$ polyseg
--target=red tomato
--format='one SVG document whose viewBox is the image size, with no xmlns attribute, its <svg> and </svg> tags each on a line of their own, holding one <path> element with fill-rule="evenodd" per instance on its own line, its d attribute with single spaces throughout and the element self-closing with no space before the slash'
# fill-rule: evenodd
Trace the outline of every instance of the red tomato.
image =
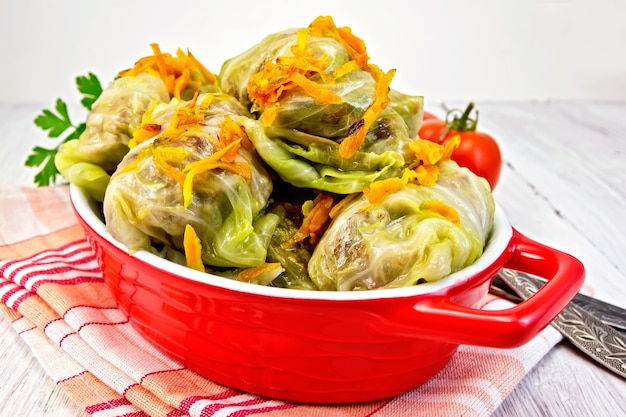
<svg viewBox="0 0 626 417">
<path fill-rule="evenodd" d="M 434 119 L 440 119 L 436 115 L 427 111 L 424 111 L 423 114 L 423 121 Z"/>
<path fill-rule="evenodd" d="M 466 167 L 477 175 L 485 178 L 493 190 L 498 182 L 502 165 L 502 158 L 499 146 L 493 137 L 485 133 L 476 130 L 477 120 L 469 120 L 469 114 L 473 108 L 473 103 L 470 104 L 463 115 L 446 122 L 438 119 L 425 119 L 417 135 L 421 138 L 444 144 L 449 138 L 459 135 L 461 140 L 459 145 L 453 152 L 451 158 L 461 166 Z"/>
<path fill-rule="evenodd" d="M 418 132 L 418 136 L 422 139 L 426 139 L 431 141 L 436 142 L 442 143 L 444 138 L 442 136 L 446 128 L 446 121 L 435 118 L 429 119 L 424 119 Z"/>
</svg>

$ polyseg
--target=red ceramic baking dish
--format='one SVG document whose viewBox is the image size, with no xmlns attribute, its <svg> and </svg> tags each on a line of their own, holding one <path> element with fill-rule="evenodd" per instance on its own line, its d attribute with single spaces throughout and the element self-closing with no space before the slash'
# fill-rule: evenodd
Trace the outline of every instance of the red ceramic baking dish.
<svg viewBox="0 0 626 417">
<path fill-rule="evenodd" d="M 350 292 L 310 291 L 268 287 L 235 281 L 186 268 L 143 251 L 131 254 L 108 234 L 100 213 L 100 207 L 76 186 L 71 186 L 71 202 L 103 269 L 104 278 L 119 305 L 139 332 L 162 351 L 185 366 L 218 383 L 255 394 L 299 402 L 332 403 L 369 401 L 401 394 L 427 381 L 448 363 L 460 344 L 508 348 L 524 344 L 550 323 L 579 290 L 584 280 L 584 267 L 576 258 L 525 237 L 511 226 L 500 208 L 496 209 L 494 229 L 482 257 L 472 265 L 439 281 L 404 288 Z M 533 297 L 507 310 L 485 311 L 478 308 L 498 270 L 504 267 L 535 274 L 549 280 Z"/>
</svg>

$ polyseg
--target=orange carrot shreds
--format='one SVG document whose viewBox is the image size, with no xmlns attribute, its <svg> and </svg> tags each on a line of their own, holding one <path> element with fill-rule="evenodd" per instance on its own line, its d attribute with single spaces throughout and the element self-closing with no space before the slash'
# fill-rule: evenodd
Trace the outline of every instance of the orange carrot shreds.
<svg viewBox="0 0 626 417">
<path fill-rule="evenodd" d="M 205 268 L 202 259 L 202 247 L 201 242 L 197 235 L 195 230 L 191 224 L 186 224 L 183 239 L 183 244 L 187 265 L 190 268 L 197 270 L 201 272 L 205 272 Z"/>
<path fill-rule="evenodd" d="M 233 142 L 240 141 L 242 147 L 251 152 L 254 150 L 254 147 L 251 141 L 250 141 L 244 128 L 237 124 L 229 115 L 225 115 L 224 119 L 219 126 L 220 130 L 218 138 L 221 147 L 224 147 Z M 233 161 L 239 148 L 235 147 L 221 159 L 229 162 Z"/>
<path fill-rule="evenodd" d="M 330 213 L 332 208 L 335 204 L 336 198 L 334 194 L 324 192 L 320 192 L 310 205 L 310 208 L 303 206 L 304 218 L 301 226 L 292 237 L 283 244 L 283 247 L 289 248 L 302 241 L 308 238 L 311 244 L 315 246 L 328 226 L 330 219 Z"/>
<path fill-rule="evenodd" d="M 340 96 L 328 89 L 315 82 L 310 80 L 300 73 L 293 73 L 293 82 L 300 87 L 310 96 L 320 103 L 327 104 L 333 104 L 340 103 L 344 100 Z"/>
<path fill-rule="evenodd" d="M 181 147 L 177 147 L 164 145 L 157 141 L 150 144 L 150 148 L 155 166 L 169 177 L 173 179 L 182 187 L 185 179 L 185 174 L 176 166 L 180 167 L 185 159 L 189 156 L 189 151 Z"/>
<path fill-rule="evenodd" d="M 362 144 L 368 131 L 371 126 L 390 102 L 389 93 L 389 87 L 392 79 L 395 74 L 395 69 L 384 74 L 376 65 L 368 63 L 369 59 L 364 41 L 353 34 L 349 27 L 337 28 L 331 16 L 320 16 L 313 21 L 307 29 L 307 33 L 312 36 L 329 37 L 339 41 L 347 50 L 352 63 L 348 66 L 337 68 L 335 76 L 342 76 L 353 70 L 362 69 L 371 73 L 377 83 L 374 102 L 365 112 L 361 120 L 351 127 L 352 133 L 339 146 L 340 155 L 344 158 L 350 158 L 356 153 Z"/>
<path fill-rule="evenodd" d="M 330 219 L 334 219 L 334 217 L 344 209 L 348 204 L 356 199 L 359 195 L 359 193 L 354 193 L 348 195 L 340 200 L 337 204 L 334 205 L 329 213 L 329 215 Z"/>
<path fill-rule="evenodd" d="M 244 163 L 226 162 L 221 159 L 230 152 L 234 148 L 239 148 L 241 140 L 237 140 L 220 149 L 211 155 L 204 159 L 187 164 L 183 170 L 185 175 L 182 188 L 183 192 L 183 201 L 184 207 L 189 207 L 192 201 L 193 185 L 194 178 L 200 173 L 216 169 L 223 169 L 243 177 L 247 182 L 251 181 L 252 176 L 250 164 Z"/>
<path fill-rule="evenodd" d="M 369 187 L 364 187 L 363 194 L 367 197 L 370 204 L 375 204 L 381 201 L 386 195 L 394 192 L 400 189 L 404 184 L 403 179 L 395 177 L 382 180 L 371 183 Z"/>
<path fill-rule="evenodd" d="M 196 69 L 211 83 L 215 83 L 217 80 L 216 76 L 210 71 L 199 61 L 197 59 L 188 49 L 187 52 L 187 57 L 191 62 L 190 66 Z M 182 52 L 180 49 L 176 52 Z"/>
<path fill-rule="evenodd" d="M 326 73 L 327 66 L 327 62 L 324 60 L 313 61 L 317 64 L 308 68 L 319 75 L 322 81 L 333 81 L 351 72 L 359 70 L 363 68 L 363 65 L 359 65 L 353 58 L 351 60 L 335 68 L 332 73 Z M 306 47 L 310 35 L 312 31 L 309 27 L 298 31 L 296 45 L 293 45 L 290 49 L 294 56 L 307 59 L 311 59 L 312 58 L 309 52 L 307 52 Z"/>
<path fill-rule="evenodd" d="M 408 183 L 413 183 L 429 187 L 436 184 L 439 176 L 439 168 L 437 164 L 442 161 L 449 160 L 453 150 L 458 144 L 458 137 L 443 145 L 433 142 L 427 140 L 419 139 L 409 143 L 409 147 L 415 154 L 420 163 L 413 169 L 406 168 L 401 178 L 395 177 L 373 182 L 368 187 L 364 187 L 363 192 L 371 204 L 379 203 L 387 194 L 395 192 Z"/>
<path fill-rule="evenodd" d="M 417 159 L 422 163 L 426 165 L 433 165 L 440 161 L 444 154 L 444 146 L 435 142 L 423 139 L 418 139 L 409 143 L 409 147 L 414 153 Z"/>
<path fill-rule="evenodd" d="M 458 212 L 452 207 L 442 202 L 434 200 L 427 200 L 422 203 L 420 207 L 421 209 L 436 213 L 446 218 L 456 225 L 460 225 L 460 218 Z"/>
<path fill-rule="evenodd" d="M 373 124 L 390 102 L 389 93 L 390 84 L 396 70 L 392 70 L 382 75 L 376 86 L 374 103 L 365 111 L 362 120 L 363 122 L 358 124 L 355 128 L 356 130 L 350 134 L 347 138 L 342 141 L 339 147 L 340 155 L 344 158 L 351 158 L 360 148 L 371 125 Z M 372 65 L 373 68 L 378 68 Z"/>
<path fill-rule="evenodd" d="M 337 28 L 331 16 L 319 16 L 311 23 L 307 29 L 307 33 L 313 36 L 322 37 L 329 37 L 334 39 L 341 43 L 346 49 L 348 51 L 350 58 L 354 60 L 362 67 L 366 64 L 369 58 L 367 56 L 365 44 L 360 38 L 356 37 L 349 27 Z"/>
<path fill-rule="evenodd" d="M 356 61 L 351 60 L 335 68 L 333 71 L 331 79 L 334 80 L 338 79 L 352 72 L 359 70 L 360 68 Z"/>
<path fill-rule="evenodd" d="M 200 105 L 195 105 L 199 94 L 196 92 L 192 100 L 184 106 L 175 110 L 170 120 L 170 124 L 163 133 L 162 137 L 167 137 L 169 141 L 176 140 L 185 132 L 192 130 L 199 130 L 204 122 L 204 111 L 209 108 L 204 102 L 210 102 L 213 96 L 208 93 Z M 157 134 L 161 132 L 162 126 L 152 118 L 152 114 L 158 103 L 156 103 L 142 115 L 142 124 L 133 133 L 133 137 L 129 142 L 129 147 L 133 147 L 144 141 L 153 137 Z"/>
<path fill-rule="evenodd" d="M 416 181 L 412 181 L 421 185 L 426 186 L 431 186 L 435 185 L 438 179 L 439 173 L 439 169 L 437 165 L 420 165 L 414 169 Z"/>
<path fill-rule="evenodd" d="M 354 51 L 352 56 L 358 64 L 362 66 L 366 64 L 369 58 L 367 55 L 366 47 L 364 41 L 358 37 L 354 35 L 349 27 L 341 27 L 337 29 L 337 30 L 342 40 L 349 46 L 352 51 Z"/>
<path fill-rule="evenodd" d="M 363 189 L 363 194 L 367 197 L 369 202 L 373 204 L 380 202 L 386 195 L 397 191 L 403 186 L 409 183 L 416 183 L 421 184 L 420 179 L 422 179 L 421 173 L 423 168 L 426 176 L 426 170 L 423 166 L 419 166 L 417 170 L 406 168 L 403 173 L 402 177 L 397 177 L 376 181 L 370 184 L 370 186 Z M 430 166 L 427 168 L 435 168 L 437 173 L 439 168 Z M 437 180 L 437 174 L 433 179 Z"/>
<path fill-rule="evenodd" d="M 450 160 L 453 152 L 460 145 L 461 139 L 459 135 L 457 135 L 447 140 L 444 144 L 444 151 L 441 160 Z"/>
<path fill-rule="evenodd" d="M 250 78 L 247 88 L 248 95 L 253 102 L 253 111 L 261 110 L 265 113 L 264 122 L 267 126 L 272 123 L 275 117 L 280 97 L 285 93 L 299 87 L 322 104 L 335 103 L 342 99 L 326 88 L 310 79 L 311 75 L 324 73 L 329 64 L 324 60 L 319 59 L 303 53 L 295 56 L 279 56 L 275 62 L 269 61 L 265 62 L 263 69 Z"/>
<path fill-rule="evenodd" d="M 183 201 L 184 207 L 189 207 L 192 201 L 193 183 L 196 177 L 200 174 L 213 170 L 220 169 L 241 176 L 246 182 L 250 183 L 252 177 L 250 165 L 246 163 L 220 162 L 206 162 L 206 160 L 202 160 L 203 164 L 192 169 L 186 172 L 182 188 L 183 190 Z"/>
<path fill-rule="evenodd" d="M 155 101 L 144 113 L 142 116 L 141 124 L 138 128 L 133 131 L 133 135 L 128 144 L 129 148 L 132 148 L 142 142 L 153 137 L 161 131 L 161 126 L 154 120 L 152 116 L 155 109 L 159 103 Z"/>
<path fill-rule="evenodd" d="M 328 16 L 320 16 L 307 27 L 298 31 L 295 44 L 289 49 L 294 56 L 278 56 L 275 61 L 266 61 L 262 70 L 251 77 L 247 89 L 248 95 L 253 103 L 252 112 L 263 111 L 263 122 L 265 126 L 271 125 L 275 119 L 279 108 L 279 99 L 285 93 L 298 87 L 321 104 L 339 103 L 343 101 L 341 97 L 313 79 L 314 74 L 322 82 L 335 80 L 353 71 L 362 70 L 370 72 L 377 83 L 376 98 L 364 116 L 363 129 L 357 127 L 355 134 L 344 146 L 344 154 L 353 155 L 361 144 L 370 126 L 388 104 L 389 85 L 395 71 L 384 74 L 375 65 L 369 64 L 364 42 L 353 34 L 350 28 L 337 28 L 332 18 Z M 309 37 L 328 37 L 336 40 L 347 50 L 350 61 L 336 68 L 330 73 L 326 72 L 329 64 L 326 57 L 318 58 L 311 55 L 306 48 Z"/>
<path fill-rule="evenodd" d="M 156 123 L 147 123 L 143 124 L 133 132 L 133 137 L 129 141 L 128 147 L 131 148 L 153 137 L 158 134 L 161 130 L 161 125 Z"/>
<path fill-rule="evenodd" d="M 437 182 L 439 174 L 439 169 L 437 165 L 439 162 L 450 160 L 453 151 L 460 144 L 460 138 L 456 136 L 442 144 L 422 139 L 417 139 L 409 143 L 409 147 L 414 153 L 416 159 L 420 164 L 413 169 L 413 177 L 410 181 L 426 186 L 433 186 Z"/>
<path fill-rule="evenodd" d="M 414 153 L 417 159 L 426 165 L 433 165 L 441 161 L 449 160 L 454 150 L 460 143 L 460 136 L 456 136 L 442 144 L 423 139 L 417 139 L 409 143 L 409 147 Z"/>
<path fill-rule="evenodd" d="M 176 110 L 171 118 L 170 125 L 173 129 L 177 129 L 181 128 L 185 129 L 193 125 L 200 127 L 204 121 L 205 115 L 201 109 L 196 103 L 198 96 L 198 92 L 196 92 L 192 100 L 184 106 L 177 109 Z"/>
<path fill-rule="evenodd" d="M 163 131 L 162 136 L 172 140 L 177 140 L 185 133 L 190 132 L 199 131 L 203 125 L 205 116 L 200 107 L 195 105 L 196 95 L 194 99 L 186 105 L 176 109 L 171 117 L 169 126 Z"/>
<path fill-rule="evenodd" d="M 267 285 L 281 274 L 284 270 L 280 263 L 265 263 L 265 264 L 255 267 L 248 268 L 244 270 L 237 275 L 237 281 Z"/>
<path fill-rule="evenodd" d="M 192 98 L 187 105 L 187 107 L 192 108 L 196 107 L 197 103 L 197 100 L 199 96 L 199 91 L 195 91 L 193 96 Z"/>
<path fill-rule="evenodd" d="M 150 44 L 154 55 L 141 58 L 135 64 L 133 68 L 127 69 L 119 72 L 118 76 L 136 76 L 140 74 L 145 73 L 158 77 L 162 80 L 171 96 L 181 99 L 182 92 L 187 89 L 197 91 L 204 85 L 216 83 L 216 77 L 201 64 L 189 51 L 185 54 L 181 49 L 178 49 L 175 57 L 167 53 L 162 53 L 157 43 Z"/>
<path fill-rule="evenodd" d="M 173 93 L 174 97 L 180 98 L 182 92 L 187 86 L 189 82 L 190 78 L 190 72 L 188 68 L 183 68 L 181 75 L 176 78 L 174 82 L 174 91 Z"/>
<path fill-rule="evenodd" d="M 264 126 L 267 127 L 271 125 L 273 123 L 277 116 L 278 112 L 280 108 L 280 103 L 276 103 L 266 108 L 265 108 L 261 117 Z"/>
</svg>

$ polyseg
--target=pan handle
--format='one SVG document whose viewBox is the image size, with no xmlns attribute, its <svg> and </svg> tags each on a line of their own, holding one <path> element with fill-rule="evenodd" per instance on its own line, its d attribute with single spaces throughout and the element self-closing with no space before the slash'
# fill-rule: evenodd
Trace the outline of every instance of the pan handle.
<svg viewBox="0 0 626 417">
<path fill-rule="evenodd" d="M 583 264 L 573 256 L 535 241 L 514 230 L 508 246 L 509 255 L 502 267 L 532 274 L 547 279 L 546 283 L 533 295 L 519 304 L 504 310 L 491 311 L 462 306 L 451 301 L 451 295 L 434 296 L 413 305 L 414 313 L 419 313 L 418 323 L 412 322 L 419 337 L 452 343 L 507 348 L 517 347 L 526 343 L 534 337 L 549 324 L 574 297 L 583 284 L 585 272 Z M 413 315 L 408 313 L 403 321 L 408 328 L 406 319 L 411 320 Z"/>
</svg>

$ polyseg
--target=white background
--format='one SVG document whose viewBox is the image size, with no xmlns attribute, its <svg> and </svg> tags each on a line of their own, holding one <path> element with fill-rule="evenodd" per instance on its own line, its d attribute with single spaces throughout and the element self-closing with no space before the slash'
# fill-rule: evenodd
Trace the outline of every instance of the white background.
<svg viewBox="0 0 626 417">
<path fill-rule="evenodd" d="M 626 2 L 622 0 L 579 0 L 423 1 L 419 0 L 295 1 L 280 0 L 164 1 L 156 0 L 70 1 L 0 0 L 0 102 L 53 102 L 59 96 L 70 102 L 78 99 L 74 84 L 74 77 L 92 71 L 106 84 L 120 70 L 127 68 L 142 56 L 151 54 L 149 43 L 158 42 L 163 52 L 174 53 L 177 47 L 191 50 L 212 72 L 218 72 L 223 61 L 247 49 L 267 34 L 291 27 L 304 27 L 320 14 L 332 15 L 338 26 L 350 26 L 355 34 L 365 40 L 371 60 L 385 70 L 398 69 L 392 86 L 407 93 L 425 95 L 426 103 L 444 100 L 558 100 L 562 99 L 616 101 L 626 99 Z"/>
</svg>

